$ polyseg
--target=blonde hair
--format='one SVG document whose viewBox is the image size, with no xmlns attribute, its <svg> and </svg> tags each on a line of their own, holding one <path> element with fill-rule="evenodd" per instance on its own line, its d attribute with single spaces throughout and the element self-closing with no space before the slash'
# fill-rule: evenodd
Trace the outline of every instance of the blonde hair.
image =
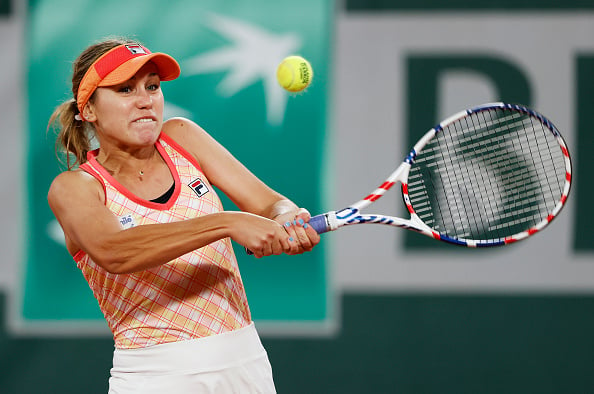
<svg viewBox="0 0 594 394">
<path fill-rule="evenodd" d="M 75 117 L 79 112 L 76 101 L 78 93 L 79 86 L 85 74 L 97 59 L 110 50 L 122 44 L 138 44 L 137 40 L 119 37 L 111 37 L 91 45 L 83 51 L 73 63 L 72 86 L 73 97 L 60 105 L 55 109 L 48 122 L 48 129 L 53 128 L 58 130 L 56 142 L 56 153 L 59 160 L 63 162 L 59 152 L 63 152 L 65 156 L 66 166 L 69 171 L 87 161 L 87 154 L 91 148 L 91 141 L 94 135 L 94 129 L 91 123 L 76 119 Z M 93 101 L 93 97 L 89 101 Z"/>
</svg>

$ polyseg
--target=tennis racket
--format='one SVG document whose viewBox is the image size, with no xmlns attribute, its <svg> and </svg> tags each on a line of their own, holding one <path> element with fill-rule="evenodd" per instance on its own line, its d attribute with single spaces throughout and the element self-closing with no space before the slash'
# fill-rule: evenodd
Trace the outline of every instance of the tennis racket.
<svg viewBox="0 0 594 394">
<path fill-rule="evenodd" d="M 509 244 L 526 238 L 542 230 L 559 214 L 567 199 L 571 184 L 571 160 L 565 141 L 551 121 L 535 111 L 520 105 L 500 103 L 489 103 L 460 112 L 446 119 L 430 130 L 417 142 L 401 164 L 376 190 L 361 200 L 341 210 L 329 212 L 312 217 L 309 223 L 319 234 L 350 225 L 374 223 L 399 227 L 415 231 L 441 241 L 469 247 L 487 247 Z M 378 214 L 362 214 L 362 210 L 377 200 L 397 183 L 401 183 L 404 202 L 410 214 L 410 219 Z"/>
</svg>

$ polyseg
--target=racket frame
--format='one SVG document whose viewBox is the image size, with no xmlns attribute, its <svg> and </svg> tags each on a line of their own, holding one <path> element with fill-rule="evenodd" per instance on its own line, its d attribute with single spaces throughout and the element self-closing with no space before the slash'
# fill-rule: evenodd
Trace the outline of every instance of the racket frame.
<svg viewBox="0 0 594 394">
<path fill-rule="evenodd" d="M 510 244 L 524 239 L 544 229 L 559 213 L 566 202 L 571 186 L 571 162 L 568 149 L 560 133 L 550 120 L 539 113 L 521 105 L 496 102 L 481 105 L 454 114 L 441 122 L 423 135 L 419 141 L 415 144 L 404 160 L 397 168 L 382 184 L 366 197 L 343 209 L 314 216 L 310 220 L 310 224 L 319 233 L 335 230 L 343 226 L 368 223 L 389 225 L 412 230 L 433 238 L 453 244 L 469 247 L 489 247 Z M 422 221 L 412 207 L 408 193 L 408 186 L 407 182 L 410 169 L 416 157 L 428 143 L 432 139 L 448 125 L 473 113 L 489 110 L 497 108 L 515 110 L 536 118 L 552 132 L 560 146 L 565 160 L 566 178 L 561 198 L 547 217 L 525 231 L 501 239 L 491 240 L 475 240 L 451 237 L 445 234 L 437 232 Z M 380 198 L 398 182 L 402 184 L 402 194 L 407 209 L 410 215 L 409 219 L 378 214 L 361 214 L 362 210 Z"/>
</svg>

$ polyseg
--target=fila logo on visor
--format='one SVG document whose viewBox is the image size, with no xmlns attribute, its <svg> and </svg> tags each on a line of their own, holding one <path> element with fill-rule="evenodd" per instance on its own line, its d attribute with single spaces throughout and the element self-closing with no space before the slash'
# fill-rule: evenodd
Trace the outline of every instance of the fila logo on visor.
<svg viewBox="0 0 594 394">
<path fill-rule="evenodd" d="M 133 54 L 147 54 L 147 52 L 139 45 L 126 45 L 126 48 Z"/>
<path fill-rule="evenodd" d="M 201 197 L 206 194 L 209 190 L 207 186 L 198 178 L 190 183 L 188 186 L 196 193 L 198 197 Z"/>
</svg>

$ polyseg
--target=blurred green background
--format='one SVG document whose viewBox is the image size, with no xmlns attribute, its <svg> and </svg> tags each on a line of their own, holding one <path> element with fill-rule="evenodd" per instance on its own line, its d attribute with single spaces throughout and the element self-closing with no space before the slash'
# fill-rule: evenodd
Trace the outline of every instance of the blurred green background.
<svg viewBox="0 0 594 394">
<path fill-rule="evenodd" d="M 316 213 L 351 203 L 369 192 L 402 159 L 411 142 L 445 116 L 472 105 L 499 100 L 531 105 L 552 119 L 569 144 L 574 168 L 574 182 L 568 206 L 545 232 L 509 248 L 476 251 L 441 245 L 417 234 L 375 226 L 360 226 L 325 235 L 314 253 L 297 257 L 282 256 L 255 261 L 236 249 L 254 317 L 270 357 L 278 393 L 594 393 L 593 354 L 594 265 L 588 176 L 594 168 L 589 152 L 594 143 L 588 122 L 594 109 L 594 1 L 468 1 L 312 0 L 299 2 L 254 0 L 210 1 L 149 1 L 0 0 L 0 128 L 5 142 L 0 146 L 3 215 L 0 244 L 5 252 L 0 262 L 0 393 L 106 393 L 113 343 L 92 294 L 64 247 L 45 198 L 50 181 L 61 170 L 54 156 L 54 138 L 45 125 L 55 106 L 69 97 L 70 62 L 89 44 L 108 35 L 134 36 L 154 51 L 168 52 L 181 62 L 182 77 L 164 85 L 167 116 L 183 115 L 199 123 L 269 185 Z M 306 57 L 314 67 L 314 83 L 303 93 L 289 96 L 275 84 L 274 69 L 283 56 L 296 53 Z M 402 210 L 400 197 L 385 197 L 381 210 Z M 235 209 L 226 198 L 226 208 Z"/>
</svg>

